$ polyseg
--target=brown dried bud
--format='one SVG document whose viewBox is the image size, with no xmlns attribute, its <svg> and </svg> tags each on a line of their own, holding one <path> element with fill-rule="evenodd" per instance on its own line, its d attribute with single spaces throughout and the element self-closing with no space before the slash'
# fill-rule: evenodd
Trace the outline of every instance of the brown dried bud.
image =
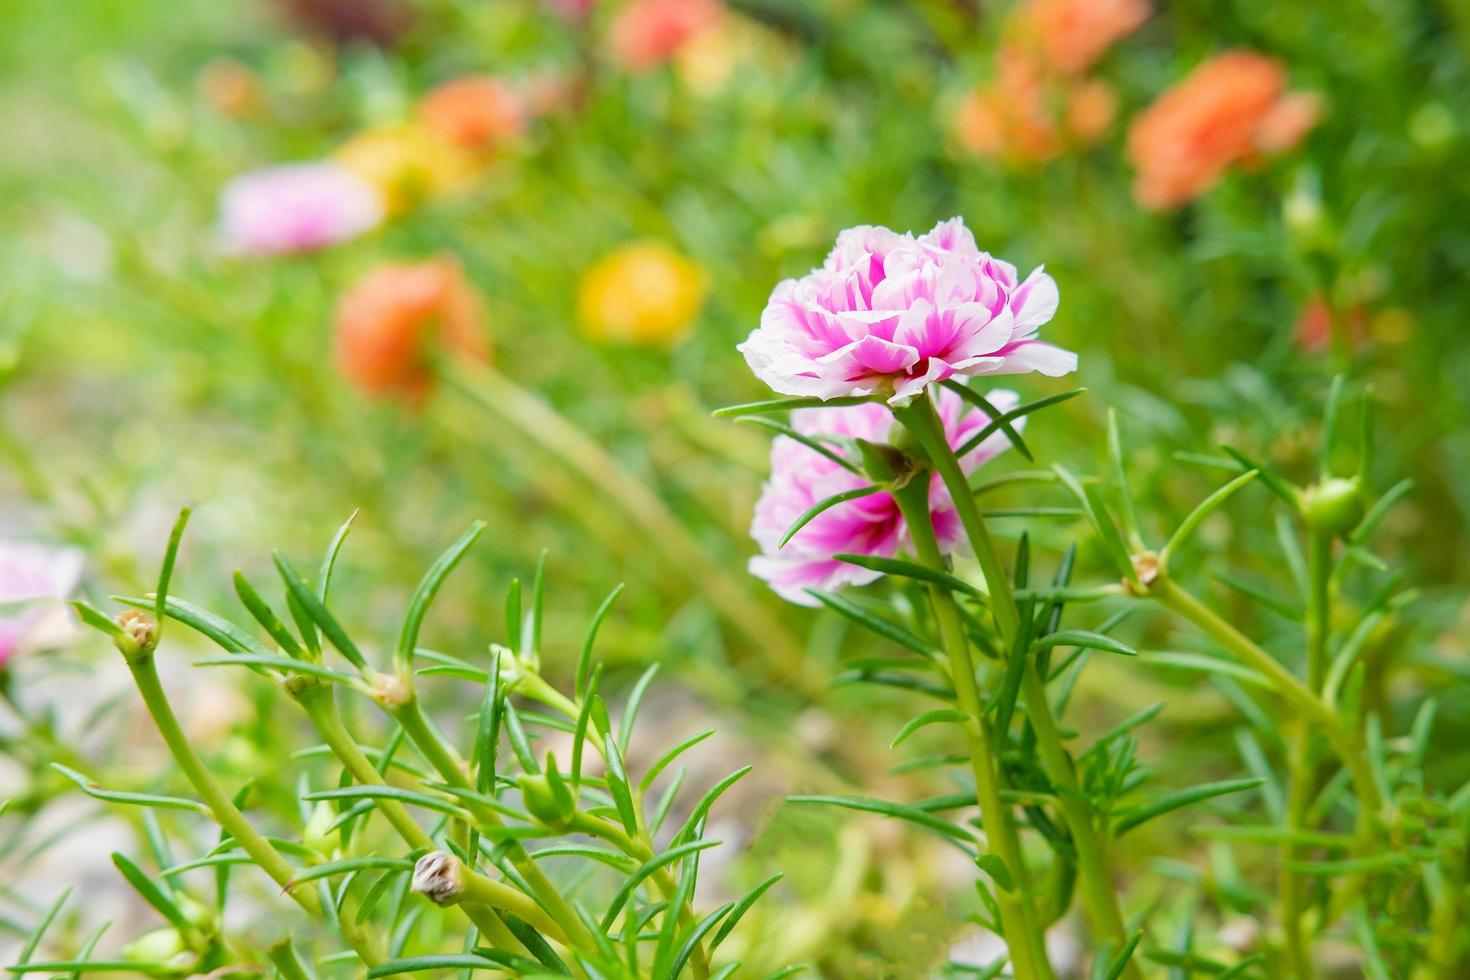
<svg viewBox="0 0 1470 980">
<path fill-rule="evenodd" d="M 415 865 L 411 886 L 412 891 L 423 895 L 437 905 L 446 906 L 455 903 L 463 888 L 462 867 L 458 859 L 445 851 L 435 851 L 421 857 Z"/>
</svg>

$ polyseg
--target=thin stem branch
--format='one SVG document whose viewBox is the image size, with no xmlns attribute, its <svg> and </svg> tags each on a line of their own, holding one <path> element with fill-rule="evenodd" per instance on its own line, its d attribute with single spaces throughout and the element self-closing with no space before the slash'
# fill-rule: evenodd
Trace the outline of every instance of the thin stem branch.
<svg viewBox="0 0 1470 980">
<path fill-rule="evenodd" d="M 1276 659 L 1166 576 L 1161 575 L 1149 588 L 1148 594 L 1166 608 L 1197 627 L 1250 667 L 1267 677 L 1276 691 L 1298 711 L 1304 721 L 1317 725 L 1326 736 L 1351 776 L 1360 809 L 1359 832 L 1360 844 L 1366 843 L 1378 821 L 1383 803 L 1366 757 L 1361 736 L 1344 725 L 1336 713 Z"/>
<path fill-rule="evenodd" d="M 1327 648 L 1330 625 L 1330 585 L 1332 574 L 1332 542 L 1329 536 L 1311 530 L 1308 543 L 1308 592 L 1305 615 L 1307 641 L 1308 689 L 1320 699 L 1327 669 Z M 1304 930 L 1303 920 L 1306 898 L 1304 881 L 1291 867 L 1303 857 L 1303 848 L 1289 836 L 1281 845 L 1282 865 L 1279 875 L 1279 893 L 1286 958 L 1295 976 L 1302 980 L 1311 980 L 1315 974 L 1310 940 Z M 1312 726 L 1299 719 L 1291 742 L 1288 769 L 1289 784 L 1286 817 L 1287 831 L 1292 834 L 1306 830 L 1317 770 Z"/>
<path fill-rule="evenodd" d="M 567 943 L 585 950 L 596 949 L 592 938 L 579 918 L 556 887 L 518 841 L 508 841 L 507 857 L 529 884 L 545 914 L 549 916 Z M 424 757 L 448 784 L 459 789 L 473 791 L 473 787 L 461 762 L 452 749 L 445 745 L 429 726 L 415 697 L 411 697 L 404 703 L 390 706 L 389 710 Z M 479 821 L 494 829 L 505 826 L 501 816 L 493 810 L 467 799 L 463 802 Z"/>
<path fill-rule="evenodd" d="M 629 856 L 641 862 L 652 860 L 656 853 L 652 837 L 646 828 L 642 792 L 638 784 L 630 781 L 629 792 L 633 797 L 638 833 L 635 837 L 610 822 L 577 811 L 574 818 L 577 828 L 607 841 Z M 573 722 L 581 717 L 582 703 L 565 696 L 536 675 L 527 675 L 521 682 L 519 692 L 552 708 Z M 666 866 L 654 872 L 653 879 L 664 899 L 672 901 L 678 890 L 678 883 Z M 690 969 L 697 980 L 709 977 L 708 955 L 702 941 L 696 944 L 690 959 Z M 604 743 L 605 733 L 589 718 L 588 742 L 600 756 L 605 756 Z M 680 923 L 691 928 L 695 922 L 691 896 L 683 902 L 677 912 Z"/>
<path fill-rule="evenodd" d="M 315 889 L 293 887 L 295 871 L 281 854 L 255 829 L 218 784 L 193 748 L 173 711 L 157 675 L 154 653 L 149 650 L 126 657 L 128 667 L 150 716 L 179 768 L 218 822 L 265 873 L 310 915 L 319 917 L 324 913 Z M 343 930 L 343 935 L 363 962 L 371 966 L 383 961 L 383 954 L 374 943 L 355 931 Z"/>
<path fill-rule="evenodd" d="M 1077 868 L 1089 922 L 1096 937 L 1111 940 L 1115 950 L 1127 943 L 1127 934 L 1108 865 L 1105 842 L 1099 834 L 1093 808 L 1082 794 L 1071 760 L 1066 751 L 1034 659 L 1029 657 L 1021 684 L 1027 715 L 1037 739 L 1037 749 L 1048 778 L 1062 790 L 1057 797 L 1057 803 L 1070 832 L 1077 859 Z M 1142 972 L 1130 957 L 1121 976 L 1142 980 Z"/>
<path fill-rule="evenodd" d="M 378 770 L 361 750 L 343 723 L 331 687 L 315 678 L 302 677 L 286 685 L 288 693 L 300 704 L 315 728 L 342 765 L 360 785 L 387 785 Z M 496 948 L 527 955 L 531 952 L 517 939 L 494 909 L 479 905 L 461 906 L 466 915 Z M 428 833 L 421 828 L 402 804 L 395 800 L 381 799 L 375 805 L 411 850 L 431 852 L 436 846 Z M 534 914 L 540 910 L 533 904 L 512 900 L 515 906 L 504 901 L 497 907 L 519 912 L 523 919 L 528 911 Z M 466 877 L 481 877 L 468 867 L 465 871 Z M 521 897 L 519 892 L 506 888 L 508 892 Z"/>
</svg>

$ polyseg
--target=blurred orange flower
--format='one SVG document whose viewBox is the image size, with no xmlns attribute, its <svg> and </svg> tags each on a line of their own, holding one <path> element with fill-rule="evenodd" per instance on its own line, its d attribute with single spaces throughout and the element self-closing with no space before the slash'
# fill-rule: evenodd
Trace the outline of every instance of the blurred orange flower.
<svg viewBox="0 0 1470 980">
<path fill-rule="evenodd" d="M 402 396 L 414 402 L 427 393 L 432 379 L 429 364 L 434 348 L 445 348 L 485 360 L 491 352 L 481 297 L 465 281 L 458 262 L 444 255 L 424 262 L 382 264 L 361 279 L 339 300 L 335 318 L 334 352 L 337 365 L 350 382 L 372 396 Z"/>
<path fill-rule="evenodd" d="M 1252 51 L 1240 50 L 1225 52 L 1197 67 L 1186 79 L 1165 93 L 1133 122 L 1128 138 L 1128 155 L 1138 172 L 1134 187 L 1135 198 L 1147 208 L 1171 208 L 1204 192 L 1232 165 L 1252 160 L 1258 153 L 1280 153 L 1293 147 L 1316 122 L 1320 111 L 1315 97 L 1304 93 L 1283 94 L 1286 82 L 1285 70 L 1278 61 Z"/>
<path fill-rule="evenodd" d="M 1116 113 L 1116 98 L 1110 85 L 1097 79 L 1070 80 L 1047 76 L 1035 61 L 1012 50 L 1001 50 L 995 80 L 968 93 L 958 107 L 953 122 L 955 136 L 966 149 L 978 155 L 1018 163 L 1038 163 L 1057 157 L 1070 146 L 1085 146 L 1102 137 Z"/>
<path fill-rule="evenodd" d="M 466 150 L 485 151 L 518 135 L 525 129 L 525 109 L 521 95 L 505 81 L 489 76 L 467 76 L 444 84 L 430 91 L 420 103 L 419 114 L 427 130 L 441 140 Z"/>
<path fill-rule="evenodd" d="M 579 318 L 584 333 L 595 340 L 668 346 L 685 336 L 703 302 L 707 284 L 701 267 L 661 242 L 636 242 L 617 248 L 594 264 L 583 277 L 578 296 Z"/>
<path fill-rule="evenodd" d="M 1067 130 L 1081 143 L 1090 143 L 1100 138 L 1114 119 L 1117 109 L 1117 98 L 1111 86 L 1101 80 L 1089 79 L 1076 84 L 1072 89 L 1067 102 L 1064 118 Z"/>
<path fill-rule="evenodd" d="M 1059 128 L 1047 104 L 1046 83 L 1035 62 L 1003 49 L 999 54 L 997 76 L 991 83 L 977 88 L 967 95 L 960 105 L 955 120 L 955 134 L 965 147 L 977 155 L 1036 163 L 1051 158 L 1061 153 L 1062 141 Z"/>
<path fill-rule="evenodd" d="M 611 26 L 611 46 L 614 59 L 626 69 L 637 72 L 652 68 L 672 58 L 690 40 L 719 24 L 726 11 L 721 0 L 630 0 L 616 15 Z"/>
<path fill-rule="evenodd" d="M 954 132 L 961 145 L 975 154 L 1016 163 L 1038 163 L 1057 157 L 1068 149 L 1100 140 L 1116 114 L 1116 97 L 1108 83 L 1084 76 L 1110 46 L 1137 28 L 1150 14 L 1147 0 L 1028 0 L 1012 14 L 1006 28 L 1006 38 L 997 52 L 995 77 L 966 95 L 953 118 Z"/>
<path fill-rule="evenodd" d="M 1018 33 L 1036 46 L 1047 65 L 1057 71 L 1076 74 L 1091 68 L 1114 43 L 1136 30 L 1148 17 L 1150 10 L 1147 0 L 1030 0 L 1016 13 Z"/>
</svg>

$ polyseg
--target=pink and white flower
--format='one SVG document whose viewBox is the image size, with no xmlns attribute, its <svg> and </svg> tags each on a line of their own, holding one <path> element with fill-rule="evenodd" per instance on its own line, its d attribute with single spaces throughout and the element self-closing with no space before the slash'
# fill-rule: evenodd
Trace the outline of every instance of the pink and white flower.
<svg viewBox="0 0 1470 980">
<path fill-rule="evenodd" d="M 762 552 L 750 560 L 749 570 L 789 601 L 807 606 L 818 604 L 806 590 L 830 591 L 845 585 L 866 584 L 881 574 L 833 558 L 837 553 L 892 557 L 910 543 L 908 528 L 892 495 L 881 491 L 835 505 L 804 525 L 783 548 L 779 541 L 796 519 L 815 504 L 834 495 L 872 483 L 789 436 L 777 436 L 771 450 L 771 474 L 756 505 L 751 533 Z M 855 461 L 857 456 L 842 441 L 857 439 L 885 443 L 895 422 L 891 411 L 879 402 L 852 406 L 797 410 L 792 415 L 792 427 L 802 434 L 822 440 Z M 949 389 L 938 389 L 936 403 L 949 443 L 957 451 L 989 423 L 989 418 Z M 959 551 L 964 534 L 951 497 L 937 474 L 930 474 L 929 502 L 934 528 L 943 553 Z M 1009 442 L 997 431 L 960 459 L 967 475 L 1005 449 Z M 991 390 L 986 399 L 1002 412 L 1015 408 L 1020 398 L 1008 390 Z"/>
<path fill-rule="evenodd" d="M 346 168 L 332 162 L 313 162 L 277 166 L 245 174 L 230 181 L 221 193 L 219 230 L 227 252 L 246 255 L 278 255 L 314 251 L 355 237 L 375 227 L 384 218 L 385 204 L 377 189 Z"/>
<path fill-rule="evenodd" d="M 0 541 L 0 671 L 17 652 L 50 645 L 70 632 L 70 618 L 62 606 L 78 585 L 82 568 L 82 553 L 74 549 L 55 549 L 32 543 Z"/>
<path fill-rule="evenodd" d="M 755 374 L 780 394 L 823 398 L 880 394 L 899 405 L 933 383 L 950 377 L 1037 372 L 1056 377 L 1075 371 L 1077 356 L 1037 339 L 1039 328 L 1051 320 L 1060 299 L 1054 281 L 1039 267 L 1023 281 L 1014 266 L 980 251 L 961 218 L 954 218 L 917 237 L 870 225 L 842 231 L 823 266 L 803 277 L 778 284 L 762 315 L 760 325 L 739 348 Z"/>
</svg>

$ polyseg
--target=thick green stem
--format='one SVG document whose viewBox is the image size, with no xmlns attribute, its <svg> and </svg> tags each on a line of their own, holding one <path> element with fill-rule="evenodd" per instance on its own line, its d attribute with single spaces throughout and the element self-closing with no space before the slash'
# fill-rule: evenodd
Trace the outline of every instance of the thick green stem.
<svg viewBox="0 0 1470 980">
<path fill-rule="evenodd" d="M 1041 680 L 1032 661 L 1022 678 L 1027 715 L 1036 734 L 1043 765 L 1050 779 L 1071 792 L 1061 794 L 1060 808 L 1073 838 L 1090 925 L 1099 937 L 1111 939 L 1116 949 L 1126 943 L 1126 933 L 1107 865 L 1104 844 L 1099 838 L 1091 806 L 1080 794 L 1076 776 L 1064 747 Z M 1019 626 L 1019 614 L 1008 577 L 977 505 L 967 477 L 946 436 L 942 422 L 931 399 L 925 396 L 897 415 L 915 437 L 935 467 L 950 494 L 986 581 L 1004 648 L 1010 649 Z M 1130 959 L 1123 974 L 1133 980 L 1142 976 L 1138 968 Z"/>
<path fill-rule="evenodd" d="M 301 677 L 287 684 L 288 693 L 300 704 L 315 728 L 342 765 L 360 785 L 387 785 L 378 770 L 361 750 L 343 723 L 331 687 L 315 678 Z M 526 955 L 531 953 L 514 935 L 494 910 L 478 905 L 464 906 L 464 913 L 496 948 Z M 378 800 L 376 806 L 411 850 L 428 852 L 435 848 L 434 842 L 397 800 Z M 466 875 L 476 875 L 467 868 Z"/>
<path fill-rule="evenodd" d="M 294 871 L 288 862 L 250 823 L 214 779 L 184 733 L 159 681 L 153 652 L 139 652 L 126 658 L 129 669 L 150 716 L 179 768 L 218 822 L 262 870 L 309 914 L 320 917 L 323 912 L 315 889 L 293 887 Z M 362 961 L 371 966 L 383 961 L 383 955 L 376 945 L 361 935 L 344 931 L 344 936 Z"/>
<path fill-rule="evenodd" d="M 967 478 L 947 439 L 942 422 L 931 399 L 926 395 L 917 399 L 908 407 L 896 410 L 895 415 L 920 444 L 948 489 L 980 566 L 989 591 L 994 616 L 1003 640 L 1013 639 L 1019 627 L 1019 616 L 1010 581 L 976 504 Z"/>
<path fill-rule="evenodd" d="M 1329 536 L 1313 531 L 1309 533 L 1308 562 L 1308 591 L 1305 622 L 1307 641 L 1307 688 L 1320 699 L 1327 669 L 1327 648 L 1330 623 L 1330 585 L 1332 573 L 1332 542 Z M 1282 844 L 1279 892 L 1285 952 L 1288 965 L 1298 980 L 1311 980 L 1315 973 L 1310 942 L 1303 925 L 1306 896 L 1305 884 L 1301 876 L 1292 870 L 1292 865 L 1303 857 L 1302 847 L 1289 838 Z M 1315 740 L 1312 726 L 1299 720 L 1292 736 L 1288 769 L 1289 785 L 1285 828 L 1291 833 L 1308 830 L 1307 817 L 1316 780 Z"/>
<path fill-rule="evenodd" d="M 549 915 L 568 944 L 586 950 L 595 950 L 592 938 L 576 914 L 556 887 L 519 843 L 512 841 L 508 846 L 507 857 L 529 884 L 545 914 Z M 416 698 L 410 697 L 406 702 L 389 706 L 389 710 L 422 755 L 450 786 L 470 791 L 474 789 L 460 760 L 440 739 L 427 723 Z M 493 828 L 504 827 L 502 817 L 493 810 L 467 799 L 463 802 L 480 822 Z"/>
<path fill-rule="evenodd" d="M 966 717 L 965 732 L 984 834 L 984 847 L 1003 862 L 1016 883 L 1011 890 L 997 887 L 996 894 L 1005 939 L 1009 948 L 1013 976 L 1020 980 L 1049 980 L 1052 975 L 1036 913 L 1025 887 L 1026 869 L 1017 834 L 1000 795 L 1000 778 L 996 766 L 996 757 L 984 718 L 969 643 L 951 593 L 931 583 L 929 592 L 950 666 L 958 707 Z M 932 569 L 945 570 L 928 507 L 928 475 L 922 472 L 908 485 L 893 492 L 908 525 L 920 561 Z"/>
<path fill-rule="evenodd" d="M 1034 659 L 1029 659 L 1023 676 L 1022 689 L 1028 718 L 1036 735 L 1038 751 L 1048 778 L 1063 790 L 1058 795 L 1058 804 L 1071 835 L 1089 923 L 1098 938 L 1111 940 L 1113 949 L 1120 949 L 1127 941 L 1127 934 L 1112 882 L 1104 841 L 1099 835 L 1093 809 L 1081 791 L 1071 760 L 1066 752 Z M 1141 980 L 1142 972 L 1130 957 L 1121 976 Z"/>
</svg>

